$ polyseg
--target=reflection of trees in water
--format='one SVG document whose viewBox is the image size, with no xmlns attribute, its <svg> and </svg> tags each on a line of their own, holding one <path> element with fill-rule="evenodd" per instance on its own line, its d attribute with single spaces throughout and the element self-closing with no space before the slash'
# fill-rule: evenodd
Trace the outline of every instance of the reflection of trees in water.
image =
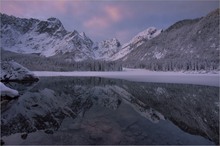
<svg viewBox="0 0 220 146">
<path fill-rule="evenodd" d="M 97 78 L 90 78 L 54 77 L 47 78 L 41 78 L 37 85 L 30 89 L 14 102 L 9 109 L 3 111 L 2 113 L 1 132 L 2 136 L 15 133 L 28 132 L 32 132 L 36 130 L 57 130 L 65 117 L 70 117 L 74 119 L 80 114 L 81 116 L 94 105 L 100 105 L 106 108 L 116 110 L 120 105 L 122 101 L 127 103 L 136 111 L 141 115 L 149 119 L 153 122 L 163 119 L 168 119 L 185 131 L 192 134 L 201 135 L 218 143 L 219 129 L 218 121 L 219 117 L 219 110 L 217 104 L 219 95 L 218 88 L 205 86 L 172 84 L 146 83 L 138 83 L 120 80 Z M 16 110 L 17 115 L 13 117 L 10 115 Z M 13 89 L 19 89 L 20 85 L 14 85 Z"/>
</svg>

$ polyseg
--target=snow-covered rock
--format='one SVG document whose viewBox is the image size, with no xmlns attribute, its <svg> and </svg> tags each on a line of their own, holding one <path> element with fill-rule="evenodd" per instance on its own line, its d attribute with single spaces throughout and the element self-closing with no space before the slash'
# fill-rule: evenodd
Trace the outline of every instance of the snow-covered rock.
<svg viewBox="0 0 220 146">
<path fill-rule="evenodd" d="M 18 91 L 17 91 L 6 86 L 2 83 L 0 81 L 0 91 L 1 97 L 7 97 L 14 98 L 19 96 L 19 95 Z"/>
<path fill-rule="evenodd" d="M 115 56 L 112 56 L 111 60 L 117 60 L 125 56 L 130 53 L 130 52 L 136 48 L 149 40 L 153 39 L 154 38 L 159 35 L 162 31 L 162 29 L 159 29 L 159 30 L 154 27 L 150 27 L 145 30 L 139 33 L 134 37 L 127 43 L 123 44 L 120 50 L 121 51 L 119 51 L 115 54 L 113 55 Z"/>
<path fill-rule="evenodd" d="M 0 71 L 1 81 L 36 81 L 40 79 L 38 77 L 33 74 L 35 73 L 33 73 L 26 68 L 16 62 L 12 61 L 6 62 L 8 61 L 5 61 L 1 62 L 1 69 Z"/>
<path fill-rule="evenodd" d="M 162 29 L 158 30 L 154 27 L 150 27 L 145 30 L 139 33 L 134 37 L 132 39 L 129 43 L 129 44 L 133 44 L 140 43 L 140 41 L 149 40 L 157 36 L 161 33 Z"/>
<path fill-rule="evenodd" d="M 97 50 L 95 52 L 95 58 L 97 59 L 110 60 L 112 59 L 110 59 L 111 57 L 111 56 L 118 52 L 120 50 L 121 46 L 120 42 L 115 38 L 111 38 L 113 39 L 104 40 L 97 44 Z"/>
</svg>

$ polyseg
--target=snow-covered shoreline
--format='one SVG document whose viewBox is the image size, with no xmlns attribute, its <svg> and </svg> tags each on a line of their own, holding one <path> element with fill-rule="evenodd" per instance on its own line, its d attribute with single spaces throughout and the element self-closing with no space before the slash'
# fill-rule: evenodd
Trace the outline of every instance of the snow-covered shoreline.
<svg viewBox="0 0 220 146">
<path fill-rule="evenodd" d="M 118 79 L 122 79 L 131 81 L 142 82 L 166 83 L 172 83 L 189 84 L 204 85 L 220 87 L 219 82 L 219 73 L 217 74 L 209 73 L 203 74 L 205 73 L 193 73 L 185 72 L 187 73 L 181 72 L 161 72 L 151 71 L 139 69 L 130 69 L 132 70 L 116 71 L 107 72 L 87 71 L 83 71 L 63 72 L 41 71 L 34 71 L 33 73 L 38 76 L 41 77 L 53 77 L 57 76 L 82 77 L 101 77 Z"/>
</svg>

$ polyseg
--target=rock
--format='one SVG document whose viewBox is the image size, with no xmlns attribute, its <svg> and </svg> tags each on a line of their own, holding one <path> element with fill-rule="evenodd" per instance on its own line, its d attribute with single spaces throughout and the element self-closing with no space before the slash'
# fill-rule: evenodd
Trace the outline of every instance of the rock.
<svg viewBox="0 0 220 146">
<path fill-rule="evenodd" d="M 55 133 L 51 130 L 45 130 L 44 132 L 47 134 L 52 134 Z"/>
<path fill-rule="evenodd" d="M 102 139 L 102 133 L 100 132 L 94 132 L 90 134 L 89 138 L 96 141 L 101 141 Z"/>
<path fill-rule="evenodd" d="M 1 145 L 4 145 L 5 143 L 1 138 Z"/>
<path fill-rule="evenodd" d="M 25 133 L 21 135 L 22 140 L 23 139 L 26 139 L 28 135 L 29 134 Z"/>
</svg>

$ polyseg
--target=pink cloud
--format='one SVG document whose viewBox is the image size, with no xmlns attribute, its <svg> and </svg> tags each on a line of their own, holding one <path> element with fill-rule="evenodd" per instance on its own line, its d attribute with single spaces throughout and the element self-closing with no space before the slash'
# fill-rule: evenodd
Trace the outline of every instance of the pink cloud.
<svg viewBox="0 0 220 146">
<path fill-rule="evenodd" d="M 107 5 L 102 7 L 99 14 L 95 16 L 91 16 L 88 20 L 85 20 L 84 25 L 87 29 L 97 29 L 102 30 L 100 29 L 105 29 L 114 24 L 118 23 L 130 15 L 127 14 L 130 14 L 126 12 L 126 10 L 118 6 L 112 5 Z"/>
<path fill-rule="evenodd" d="M 1 4 L 1 12 L 4 13 L 11 15 L 20 16 L 22 16 L 24 13 L 24 9 L 22 7 L 18 7 L 18 3 L 17 5 L 16 2 L 12 3 L 7 1 L 2 1 Z"/>
<path fill-rule="evenodd" d="M 66 13 L 67 11 L 66 6 L 68 5 L 68 1 L 62 0 L 58 0 L 60 1 L 50 1 L 48 4 L 47 9 L 48 7 L 52 7 L 52 9 L 54 9 L 59 12 L 62 13 Z"/>
<path fill-rule="evenodd" d="M 108 20 L 104 17 L 93 17 L 87 21 L 84 22 L 84 26 L 87 28 L 94 29 L 103 29 L 107 27 L 108 27 L 109 23 L 108 25 Z"/>
<path fill-rule="evenodd" d="M 36 1 L 24 0 L 22 1 L 3 1 L 1 4 L 1 12 L 8 14 L 17 16 L 22 17 L 34 17 L 43 16 L 54 15 L 58 13 L 62 14 L 66 13 L 66 9 L 67 3 L 68 1 L 63 0 L 55 1 Z"/>
<path fill-rule="evenodd" d="M 106 6 L 104 9 L 104 10 L 106 13 L 107 17 L 114 21 L 115 22 L 116 22 L 122 19 L 122 15 L 120 14 L 123 14 L 119 11 L 122 10 L 115 6 Z"/>
<path fill-rule="evenodd" d="M 89 8 L 89 3 L 85 1 L 77 1 L 76 0 L 69 2 L 68 5 L 69 6 L 71 10 L 70 10 L 73 15 L 77 16 L 81 15 L 85 15 L 87 12 L 88 6 Z"/>
</svg>

